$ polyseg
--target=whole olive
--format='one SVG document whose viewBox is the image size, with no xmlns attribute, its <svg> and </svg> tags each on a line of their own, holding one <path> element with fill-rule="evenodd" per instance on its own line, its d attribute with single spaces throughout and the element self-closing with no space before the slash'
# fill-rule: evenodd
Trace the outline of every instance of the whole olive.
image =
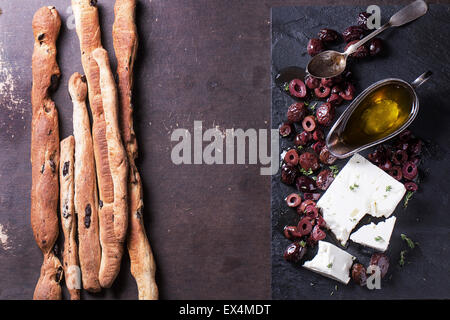
<svg viewBox="0 0 450 320">
<path fill-rule="evenodd" d="M 283 164 L 281 170 L 281 178 L 282 182 L 288 185 L 292 185 L 297 177 L 299 173 L 299 171 L 296 166 L 294 166 L 290 164 Z"/>
<path fill-rule="evenodd" d="M 385 254 L 381 253 L 374 253 L 371 257 L 370 261 L 370 265 L 374 265 L 379 267 L 381 272 L 381 276 L 382 278 L 387 274 L 389 266 L 389 259 Z"/>
<path fill-rule="evenodd" d="M 310 39 L 307 45 L 307 51 L 310 56 L 314 56 L 323 51 L 324 51 L 325 48 L 323 43 L 322 40 L 314 38 Z"/>
<path fill-rule="evenodd" d="M 356 51 L 349 55 L 352 57 L 357 58 L 363 58 L 369 56 L 369 50 L 365 45 L 361 45 Z M 349 46 L 354 44 L 358 42 L 360 40 L 353 40 L 355 41 L 350 41 L 346 46 L 344 50 L 345 51 L 347 50 Z"/>
<path fill-rule="evenodd" d="M 319 39 L 323 41 L 324 42 L 334 42 L 338 40 L 339 39 L 339 35 L 337 31 L 331 29 L 325 28 L 323 29 L 321 29 L 318 34 Z"/>
<path fill-rule="evenodd" d="M 366 12 L 362 12 L 358 14 L 357 21 L 358 26 L 362 27 L 364 30 L 368 30 L 369 29 L 367 25 L 368 18 L 372 15 Z"/>
<path fill-rule="evenodd" d="M 371 40 L 369 44 L 369 52 L 371 56 L 375 56 L 380 54 L 383 50 L 384 44 L 383 46 L 383 41 L 379 38 L 375 38 Z"/>
<path fill-rule="evenodd" d="M 304 152 L 304 153 L 300 155 L 299 161 L 299 165 L 305 170 L 307 171 L 311 170 L 314 171 L 318 169 L 319 167 L 319 163 L 317 155 L 313 153 L 309 152 Z"/>
<path fill-rule="evenodd" d="M 317 121 L 320 124 L 324 126 L 330 126 L 334 118 L 335 111 L 333 106 L 329 103 L 324 103 L 318 107 L 316 111 L 316 115 Z"/>
<path fill-rule="evenodd" d="M 299 134 L 297 134 L 294 140 L 295 145 L 298 146 L 304 146 L 310 141 L 312 137 L 310 132 L 306 131 L 304 131 Z"/>
<path fill-rule="evenodd" d="M 362 264 L 356 263 L 352 266 L 352 270 L 351 272 L 352 278 L 358 285 L 362 286 L 366 285 L 367 278 L 366 269 Z"/>
<path fill-rule="evenodd" d="M 288 122 L 293 123 L 302 121 L 305 116 L 307 111 L 304 104 L 305 103 L 299 102 L 293 104 L 288 108 L 287 115 Z"/>
<path fill-rule="evenodd" d="M 344 30 L 342 34 L 344 41 L 348 43 L 349 42 L 356 40 L 361 40 L 364 36 L 364 29 L 360 26 L 350 26 Z"/>
</svg>

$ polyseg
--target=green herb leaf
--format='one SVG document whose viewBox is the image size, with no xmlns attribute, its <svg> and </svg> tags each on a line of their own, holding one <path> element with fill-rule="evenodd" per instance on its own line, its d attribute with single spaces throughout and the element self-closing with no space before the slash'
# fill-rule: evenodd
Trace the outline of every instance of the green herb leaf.
<svg viewBox="0 0 450 320">
<path fill-rule="evenodd" d="M 408 191 L 406 194 L 404 202 L 404 208 L 406 208 L 414 193 L 413 191 Z"/>
<path fill-rule="evenodd" d="M 404 250 L 400 252 L 400 257 L 399 264 L 402 268 L 404 266 L 405 262 L 406 255 L 407 251 L 405 250 Z"/>
<path fill-rule="evenodd" d="M 359 188 L 359 184 L 358 186 L 356 183 L 349 187 L 350 189 L 351 190 L 353 191 L 357 188 Z"/>
<path fill-rule="evenodd" d="M 300 246 L 305 247 L 306 247 L 306 242 L 303 240 L 302 240 L 299 242 Z"/>
<path fill-rule="evenodd" d="M 327 266 L 327 268 L 332 268 L 333 264 L 334 263 L 329 263 Z"/>
<path fill-rule="evenodd" d="M 285 84 L 284 82 L 283 89 L 285 91 L 289 91 L 289 84 L 287 81 Z"/>
<path fill-rule="evenodd" d="M 329 166 L 329 168 L 331 171 L 334 177 L 336 177 L 339 172 L 340 171 L 336 165 L 332 165 L 334 166 Z"/>
<path fill-rule="evenodd" d="M 415 243 L 409 238 L 404 234 L 401 234 L 401 239 L 407 242 L 408 246 L 412 249 L 416 248 L 415 247 Z"/>
<path fill-rule="evenodd" d="M 317 102 L 312 105 L 309 105 L 310 110 L 314 111 L 318 103 Z"/>
<path fill-rule="evenodd" d="M 377 241 L 380 242 L 385 240 L 380 236 L 378 236 L 374 238 L 376 242 Z"/>
<path fill-rule="evenodd" d="M 313 170 L 310 168 L 307 172 L 305 169 L 301 168 L 300 167 L 300 172 L 305 175 L 309 176 L 309 175 L 313 174 Z"/>
<path fill-rule="evenodd" d="M 388 192 L 392 190 L 392 186 L 390 185 L 389 184 L 386 188 L 386 192 Z"/>
</svg>

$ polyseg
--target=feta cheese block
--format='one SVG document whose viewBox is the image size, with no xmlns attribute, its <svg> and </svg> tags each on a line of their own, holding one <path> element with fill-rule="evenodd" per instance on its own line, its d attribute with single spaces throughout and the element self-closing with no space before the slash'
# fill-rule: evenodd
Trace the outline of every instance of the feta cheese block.
<svg viewBox="0 0 450 320">
<path fill-rule="evenodd" d="M 306 261 L 303 265 L 305 268 L 318 273 L 322 275 L 341 282 L 347 284 L 350 279 L 349 272 L 355 258 L 347 252 L 328 242 L 322 241 L 318 241 L 318 252 L 312 260 Z"/>
<path fill-rule="evenodd" d="M 373 223 L 363 226 L 351 235 L 350 238 L 353 242 L 384 252 L 388 247 L 391 235 L 397 218 L 393 216 L 388 219 L 377 224 Z"/>
<path fill-rule="evenodd" d="M 317 206 L 321 208 L 323 213 L 323 217 L 327 226 L 333 233 L 343 246 L 345 246 L 351 232 L 365 214 L 369 214 L 375 217 L 389 217 L 393 212 L 404 195 L 406 191 L 404 185 L 376 166 L 371 163 L 359 154 L 355 154 L 348 162 L 340 172 L 327 190 L 317 203 Z"/>
</svg>

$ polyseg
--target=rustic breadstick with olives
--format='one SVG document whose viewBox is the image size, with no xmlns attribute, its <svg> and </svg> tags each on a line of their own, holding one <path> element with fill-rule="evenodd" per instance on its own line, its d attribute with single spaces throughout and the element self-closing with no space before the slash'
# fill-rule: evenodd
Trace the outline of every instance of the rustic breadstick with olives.
<svg viewBox="0 0 450 320">
<path fill-rule="evenodd" d="M 156 267 L 151 247 L 148 240 L 143 222 L 143 193 L 141 179 L 135 163 L 138 148 L 133 126 L 133 110 L 131 101 L 133 84 L 133 70 L 138 44 L 138 39 L 135 21 L 135 14 L 136 0 L 116 0 L 114 9 L 115 17 L 113 28 L 113 42 L 118 65 L 117 69 L 118 83 L 120 124 L 121 134 L 127 153 L 129 164 L 128 188 L 129 222 L 127 244 L 131 266 L 131 272 L 136 281 L 140 300 L 158 300 L 158 288 L 155 281 L 155 273 Z"/>
<path fill-rule="evenodd" d="M 128 162 L 125 150 L 122 143 L 118 122 L 118 96 L 114 77 L 111 71 L 107 51 L 102 48 L 97 48 L 92 52 L 92 56 L 98 64 L 100 71 L 100 82 L 101 94 L 106 125 L 106 135 L 108 156 L 113 184 L 113 193 L 114 203 L 103 204 L 103 208 L 100 211 L 100 239 L 102 247 L 102 260 L 100 268 L 100 279 L 111 279 L 116 276 L 116 270 L 119 269 L 128 226 L 128 205 L 127 190 Z M 111 269 L 110 266 L 115 266 L 117 269 Z"/>
<path fill-rule="evenodd" d="M 70 294 L 71 300 L 80 300 L 81 276 L 78 257 L 78 246 L 76 240 L 76 222 L 74 206 L 74 157 L 75 141 L 73 136 L 70 136 L 61 141 L 60 146 L 60 197 L 60 213 L 61 224 L 64 236 L 63 263 L 65 278 L 65 282 Z"/>
<path fill-rule="evenodd" d="M 114 113 L 114 101 L 117 97 L 110 96 L 115 88 L 115 82 L 110 83 L 107 74 L 103 72 L 103 81 L 108 83 L 102 92 L 100 86 L 100 73 L 99 66 L 92 56 L 92 52 L 97 48 L 102 48 L 98 12 L 96 1 L 86 0 L 72 0 L 72 7 L 75 18 L 76 29 L 80 43 L 82 65 L 87 78 L 89 99 L 93 117 L 92 133 L 97 176 L 99 191 L 99 222 L 101 239 L 100 240 L 102 252 L 99 276 L 100 285 L 107 288 L 111 286 L 120 270 L 120 264 L 122 256 L 128 221 L 127 210 L 127 200 L 126 177 L 127 157 L 120 139 L 120 134 L 117 128 L 117 136 L 115 132 L 118 125 Z M 100 65 L 105 66 L 105 60 L 101 59 L 102 53 L 100 53 Z M 108 104 L 109 110 L 105 110 L 104 103 Z M 109 120 L 105 117 L 109 113 Z M 125 169 L 125 178 L 122 174 Z"/>
<path fill-rule="evenodd" d="M 63 275 L 63 267 L 53 251 L 59 232 L 57 211 L 59 199 L 59 159 L 60 159 L 58 114 L 55 104 L 50 97 L 50 93 L 56 88 L 60 75 L 60 71 L 56 59 L 56 41 L 58 37 L 61 23 L 59 14 L 54 7 L 43 7 L 35 13 L 32 24 L 35 42 L 32 60 L 32 76 L 33 80 L 31 96 L 32 101 L 31 152 L 32 179 L 31 202 L 31 223 L 35 239 L 44 256 L 39 279 L 35 289 L 33 298 L 51 300 L 61 299 L 61 290 L 60 281 Z"/>
<path fill-rule="evenodd" d="M 77 213 L 78 223 L 79 256 L 81 268 L 83 287 L 86 291 L 97 292 L 101 290 L 99 279 L 99 273 L 101 257 L 101 251 L 99 239 L 99 227 L 97 186 L 93 147 L 89 117 L 86 104 L 87 92 L 86 78 L 78 73 L 74 73 L 69 80 L 69 91 L 73 105 L 73 128 L 75 140 L 75 210 Z"/>
</svg>

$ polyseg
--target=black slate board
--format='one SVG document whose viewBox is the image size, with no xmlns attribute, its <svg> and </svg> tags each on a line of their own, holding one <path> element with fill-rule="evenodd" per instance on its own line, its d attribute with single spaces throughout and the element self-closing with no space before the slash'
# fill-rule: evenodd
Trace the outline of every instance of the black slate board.
<svg viewBox="0 0 450 320">
<path fill-rule="evenodd" d="M 422 179 L 419 190 L 414 196 L 406 209 L 400 203 L 393 215 L 398 218 L 387 253 L 391 260 L 391 265 L 387 275 L 382 281 L 380 290 L 369 290 L 365 287 L 360 287 L 351 282 L 346 286 L 284 261 L 282 253 L 290 242 L 282 234 L 283 227 L 288 223 L 294 224 L 298 215 L 284 203 L 284 197 L 296 190 L 281 183 L 279 173 L 272 177 L 272 295 L 274 299 L 385 299 L 450 298 L 450 268 L 449 263 L 450 217 L 448 213 L 449 169 L 447 164 L 450 159 L 448 152 L 450 111 L 447 96 L 450 91 L 450 57 L 447 52 L 450 41 L 450 5 L 430 5 L 428 13 L 420 19 L 400 28 L 393 28 L 382 33 L 380 37 L 386 40 L 389 48 L 384 56 L 353 63 L 350 68 L 357 78 L 358 93 L 374 82 L 391 77 L 412 81 L 423 72 L 431 69 L 433 77 L 418 89 L 420 112 L 410 129 L 427 143 L 421 170 Z M 310 59 L 305 49 L 308 39 L 314 37 L 321 28 L 326 27 L 340 31 L 356 23 L 356 15 L 366 7 L 335 6 L 319 7 L 272 7 L 272 128 L 277 128 L 285 119 L 286 109 L 294 100 L 278 89 L 273 80 L 280 69 L 290 66 L 305 66 Z M 399 236 L 402 232 L 420 244 L 408 252 L 405 267 L 399 267 L 400 252 L 408 246 Z M 350 242 L 348 251 L 367 265 L 372 251 Z M 381 11 L 383 23 L 402 6 L 382 6 Z M 280 150 L 293 143 L 281 138 Z M 341 168 L 348 160 L 341 160 L 337 164 Z M 338 109 L 337 116 L 346 108 L 347 104 Z M 327 236 L 326 240 L 337 244 L 331 237 Z"/>
</svg>

